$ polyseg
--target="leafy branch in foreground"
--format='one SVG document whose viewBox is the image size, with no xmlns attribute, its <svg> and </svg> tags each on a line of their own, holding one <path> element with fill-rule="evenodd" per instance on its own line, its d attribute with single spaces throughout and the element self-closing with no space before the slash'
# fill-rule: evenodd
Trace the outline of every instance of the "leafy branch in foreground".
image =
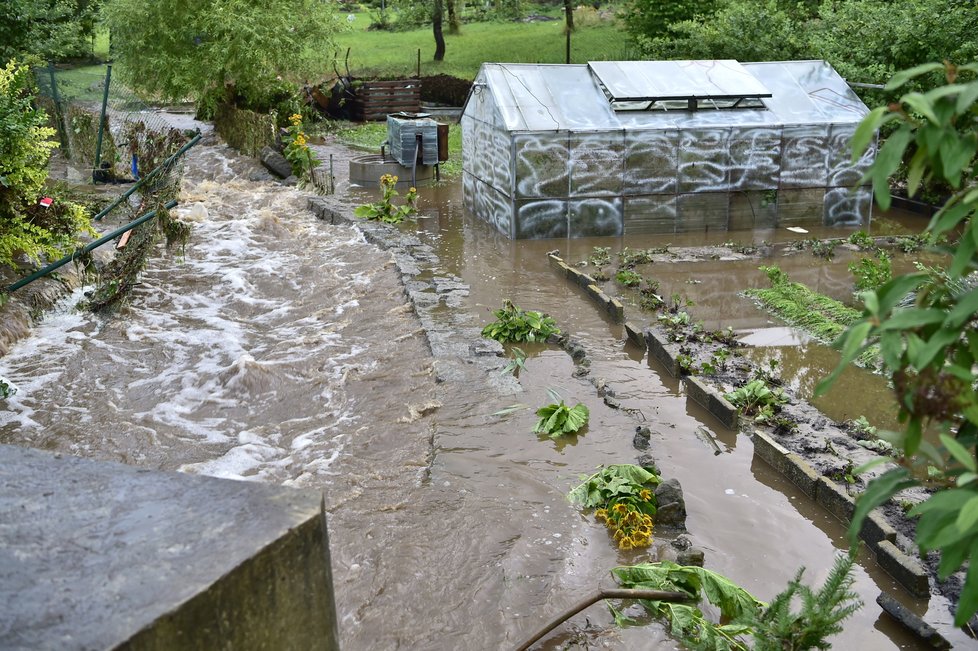
<svg viewBox="0 0 978 651">
<path fill-rule="evenodd" d="M 639 466 L 628 464 L 610 465 L 588 477 L 568 494 L 569 501 L 584 508 L 594 508 L 596 520 L 604 522 L 621 550 L 648 546 L 652 541 L 652 529 L 657 506 L 653 490 L 660 480 L 657 475 Z"/>
<path fill-rule="evenodd" d="M 503 343 L 514 342 L 514 343 L 544 341 L 551 335 L 561 333 L 553 318 L 536 311 L 524 311 L 507 299 L 503 303 L 502 308 L 493 312 L 497 320 L 485 326 L 481 333 L 483 337 L 496 340 Z"/>
<path fill-rule="evenodd" d="M 546 434 L 552 438 L 556 438 L 562 435 L 577 432 L 588 423 L 589 411 L 586 405 L 581 403 L 569 408 L 555 392 L 549 389 L 550 396 L 555 402 L 547 405 L 537 410 L 536 415 L 540 417 L 532 432 Z"/>
<path fill-rule="evenodd" d="M 824 393 L 846 366 L 876 343 L 894 390 L 903 432 L 878 432 L 903 452 L 897 466 L 871 481 L 858 500 L 848 534 L 854 545 L 867 513 L 908 487 L 924 485 L 936 491 L 908 513 L 917 517 L 916 542 L 922 551 L 940 550 L 939 578 L 944 579 L 963 567 L 968 566 L 954 622 L 962 627 L 978 609 L 978 461 L 975 454 L 978 443 L 978 399 L 975 370 L 978 363 L 978 287 L 974 273 L 978 266 L 978 185 L 975 159 L 978 144 L 978 63 L 959 67 L 932 62 L 895 74 L 885 89 L 892 91 L 929 72 L 944 71 L 947 83 L 929 91 L 905 93 L 899 101 L 872 110 L 859 126 L 852 139 L 853 156 L 859 158 L 871 142 L 880 125 L 896 124 L 866 175 L 872 182 L 876 201 L 884 211 L 890 204 L 889 177 L 908 159 L 907 192 L 914 197 L 925 179 L 946 183 L 954 193 L 933 217 L 924 232 L 933 243 L 948 235 L 958 235 L 958 242 L 933 247 L 946 256 L 945 274 L 915 273 L 897 276 L 877 289 L 863 292 L 864 313 L 834 343 L 841 351 L 840 365 L 819 385 L 818 392 Z M 939 432 L 940 447 L 923 440 L 923 434 L 928 428 Z M 944 470 L 936 475 L 927 471 L 930 465 Z"/>
</svg>

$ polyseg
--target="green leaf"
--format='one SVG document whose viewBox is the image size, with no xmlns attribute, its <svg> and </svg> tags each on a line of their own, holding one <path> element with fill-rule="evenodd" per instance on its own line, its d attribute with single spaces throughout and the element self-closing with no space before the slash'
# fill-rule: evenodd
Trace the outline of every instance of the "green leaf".
<svg viewBox="0 0 978 651">
<path fill-rule="evenodd" d="M 880 314 L 886 314 L 893 310 L 895 306 L 902 302 L 908 293 L 916 289 L 929 278 L 926 273 L 915 273 L 898 276 L 889 281 L 876 290 L 880 303 Z"/>
<path fill-rule="evenodd" d="M 935 113 L 932 102 L 925 96 L 918 92 L 912 92 L 902 96 L 902 102 L 907 104 L 915 111 L 934 124 L 940 126 L 941 122 Z"/>
<path fill-rule="evenodd" d="M 941 550 L 941 557 L 938 569 L 938 575 L 941 580 L 944 580 L 959 568 L 967 557 L 970 551 L 971 545 L 971 541 L 963 540 L 958 543 L 949 546 Z"/>
<path fill-rule="evenodd" d="M 851 145 L 853 153 L 852 158 L 853 163 L 857 162 L 875 137 L 878 129 L 884 122 L 889 112 L 886 106 L 873 109 L 860 123 L 857 127 L 851 140 Z"/>
<path fill-rule="evenodd" d="M 857 498 L 853 517 L 848 530 L 849 543 L 854 546 L 858 544 L 859 534 L 865 519 L 872 510 L 885 502 L 898 492 L 917 484 L 906 468 L 894 468 L 869 482 L 865 491 Z"/>
<path fill-rule="evenodd" d="M 926 309 L 903 309 L 895 310 L 890 317 L 885 320 L 880 326 L 880 331 L 901 330 L 905 330 L 919 327 L 930 324 L 944 322 L 948 314 L 943 310 L 935 308 L 928 308 Z"/>
<path fill-rule="evenodd" d="M 956 114 L 962 114 L 966 112 L 972 104 L 978 101 L 978 82 L 972 82 L 964 86 L 964 89 L 958 97 L 955 109 Z"/>
<path fill-rule="evenodd" d="M 940 434 L 939 438 L 944 446 L 955 460 L 971 472 L 978 472 L 978 466 L 973 455 L 960 443 L 954 438 L 946 434 Z"/>
<path fill-rule="evenodd" d="M 957 302 L 953 309 L 948 313 L 944 322 L 944 327 L 949 328 L 958 328 L 973 317 L 978 313 L 978 287 L 970 291 L 966 294 L 957 299 Z"/>
<path fill-rule="evenodd" d="M 978 494 L 966 502 L 959 512 L 955 523 L 959 530 L 963 532 L 973 529 L 978 520 Z M 973 534 L 978 532 L 971 532 Z"/>
<path fill-rule="evenodd" d="M 963 271 L 970 265 L 974 263 L 974 258 L 976 250 L 976 243 L 972 237 L 967 237 L 967 233 L 958 241 L 958 246 L 948 273 L 953 279 L 961 276 Z M 968 227 L 969 229 L 974 228 L 973 220 Z"/>
<path fill-rule="evenodd" d="M 925 148 L 918 148 L 911 160 L 909 166 L 907 180 L 907 192 L 909 197 L 914 197 L 919 187 L 926 169 L 925 164 L 927 157 Z"/>
<path fill-rule="evenodd" d="M 569 410 L 566 414 L 566 421 L 563 428 L 564 433 L 578 432 L 588 422 L 589 416 L 589 410 L 584 404 L 580 403 Z"/>
<path fill-rule="evenodd" d="M 885 90 L 889 91 L 894 90 L 905 84 L 909 80 L 930 72 L 943 69 L 945 67 L 940 63 L 927 63 L 913 67 L 909 69 L 897 72 L 893 75 L 885 86 Z"/>
<path fill-rule="evenodd" d="M 915 370 L 921 371 L 933 361 L 936 356 L 950 344 L 956 342 L 961 336 L 960 331 L 941 328 L 934 332 L 924 345 L 911 356 L 909 356 L 911 364 Z"/>
<path fill-rule="evenodd" d="M 955 625 L 959 627 L 965 626 L 975 612 L 978 611 L 978 539 L 971 544 L 970 555 L 971 560 L 955 615 Z"/>
</svg>

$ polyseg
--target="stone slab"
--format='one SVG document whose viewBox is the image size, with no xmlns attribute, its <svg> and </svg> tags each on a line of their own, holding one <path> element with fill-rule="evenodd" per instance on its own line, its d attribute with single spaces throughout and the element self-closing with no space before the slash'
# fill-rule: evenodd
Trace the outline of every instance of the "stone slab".
<svg viewBox="0 0 978 651">
<path fill-rule="evenodd" d="M 917 560 L 907 555 L 892 542 L 884 540 L 877 546 L 877 563 L 888 573 L 909 591 L 914 596 L 924 598 L 930 595 L 928 576 L 927 572 Z"/>
<path fill-rule="evenodd" d="M 720 392 L 700 379 L 689 375 L 685 380 L 687 397 L 693 400 L 709 411 L 727 429 L 737 430 L 739 423 L 739 413 L 736 407 L 726 400 Z"/>
<path fill-rule="evenodd" d="M 819 478 L 816 490 L 816 499 L 818 503 L 840 520 L 846 523 L 851 521 L 855 508 L 855 501 L 844 489 L 831 479 L 823 476 Z"/>
<path fill-rule="evenodd" d="M 648 350 L 651 358 L 658 360 L 673 377 L 678 377 L 680 374 L 680 368 L 677 360 L 668 349 L 669 343 L 657 332 L 647 327 L 644 332 Z"/>
<path fill-rule="evenodd" d="M 919 638 L 926 648 L 945 650 L 951 648 L 950 642 L 931 626 L 892 596 L 882 592 L 876 599 L 877 604 L 889 615 Z"/>
<path fill-rule="evenodd" d="M 640 327 L 629 322 L 625 322 L 624 327 L 626 335 L 629 341 L 630 341 L 644 351 L 647 346 L 645 338 Z"/>
<path fill-rule="evenodd" d="M 12 650 L 165 649 L 339 649 L 326 525 L 322 494 L 254 483 L 154 471 L 9 446 L 0 446 L 0 604 L 0 648 Z"/>
</svg>

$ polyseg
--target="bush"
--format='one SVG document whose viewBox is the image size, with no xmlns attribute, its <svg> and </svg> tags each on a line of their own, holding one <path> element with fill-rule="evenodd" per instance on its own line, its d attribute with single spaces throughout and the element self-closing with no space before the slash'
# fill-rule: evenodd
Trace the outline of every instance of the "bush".
<svg viewBox="0 0 978 651">
<path fill-rule="evenodd" d="M 93 232 L 84 209 L 67 201 L 57 201 L 48 208 L 38 206 L 47 178 L 47 164 L 51 150 L 58 145 L 52 138 L 56 130 L 46 126 L 47 117 L 43 111 L 35 110 L 31 102 L 36 91 L 29 66 L 12 61 L 0 70 L 0 264 L 12 265 L 21 254 L 35 263 L 40 263 L 42 257 L 60 257 L 75 247 L 77 231 Z"/>
</svg>

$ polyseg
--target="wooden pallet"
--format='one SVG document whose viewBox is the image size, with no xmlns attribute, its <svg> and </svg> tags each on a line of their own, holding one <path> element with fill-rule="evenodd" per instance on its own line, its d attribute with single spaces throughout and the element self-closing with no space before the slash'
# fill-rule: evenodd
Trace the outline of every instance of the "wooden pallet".
<svg viewBox="0 0 978 651">
<path fill-rule="evenodd" d="M 420 81 L 415 78 L 405 80 L 375 81 L 364 82 L 357 90 L 357 96 L 354 102 L 354 114 L 357 119 L 364 121 L 376 121 L 385 120 L 388 114 L 403 112 L 411 112 L 415 113 L 420 111 Z"/>
</svg>

